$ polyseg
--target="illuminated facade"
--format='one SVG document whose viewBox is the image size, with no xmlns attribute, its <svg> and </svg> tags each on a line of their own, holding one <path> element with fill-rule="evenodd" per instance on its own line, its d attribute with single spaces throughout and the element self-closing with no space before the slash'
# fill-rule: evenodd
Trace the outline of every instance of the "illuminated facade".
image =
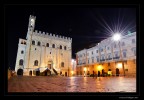
<svg viewBox="0 0 144 100">
<path fill-rule="evenodd" d="M 34 31 L 35 25 L 36 17 L 30 15 L 28 27 L 28 30 L 26 39 L 19 39 L 19 41 L 17 55 L 16 61 L 15 70 L 18 74 L 29 75 L 37 75 L 44 74 L 42 75 L 60 74 L 65 76 L 69 76 L 71 68 L 71 57 L 72 51 L 71 46 L 72 42 L 72 38 L 62 36 L 54 35 L 56 34 L 47 33 L 35 30 Z"/>
<path fill-rule="evenodd" d="M 76 71 L 77 75 L 85 75 L 83 74 L 89 75 L 93 74 L 93 70 L 97 75 L 115 75 L 119 76 L 124 75 L 128 76 L 129 75 L 136 76 L 136 32 L 134 32 L 127 35 L 122 36 L 121 40 L 119 41 L 114 41 L 112 38 L 112 37 L 106 39 L 102 41 L 95 46 L 91 48 L 82 50 L 76 53 L 77 66 L 77 70 Z"/>
</svg>

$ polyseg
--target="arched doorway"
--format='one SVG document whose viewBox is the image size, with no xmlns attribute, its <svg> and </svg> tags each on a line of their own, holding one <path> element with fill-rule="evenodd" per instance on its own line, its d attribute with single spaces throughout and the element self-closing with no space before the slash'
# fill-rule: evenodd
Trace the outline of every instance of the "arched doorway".
<svg viewBox="0 0 144 100">
<path fill-rule="evenodd" d="M 118 68 L 116 68 L 116 76 L 119 76 L 120 73 Z"/>
<path fill-rule="evenodd" d="M 65 76 L 67 76 L 67 72 L 65 72 Z"/>
<path fill-rule="evenodd" d="M 32 71 L 29 71 L 29 76 L 32 76 Z"/>
<path fill-rule="evenodd" d="M 100 71 L 98 71 L 98 77 L 100 77 Z"/>
<path fill-rule="evenodd" d="M 17 74 L 18 75 L 23 75 L 23 69 L 18 69 Z"/>
</svg>

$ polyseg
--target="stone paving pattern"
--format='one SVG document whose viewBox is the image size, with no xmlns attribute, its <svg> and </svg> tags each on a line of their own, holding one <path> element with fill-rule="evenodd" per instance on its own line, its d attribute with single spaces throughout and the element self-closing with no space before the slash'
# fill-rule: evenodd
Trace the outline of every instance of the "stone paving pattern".
<svg viewBox="0 0 144 100">
<path fill-rule="evenodd" d="M 8 82 L 8 92 L 136 92 L 136 78 L 134 77 L 99 77 L 95 78 L 91 77 L 71 77 L 53 76 L 13 76 L 15 77 L 11 77 Z"/>
</svg>

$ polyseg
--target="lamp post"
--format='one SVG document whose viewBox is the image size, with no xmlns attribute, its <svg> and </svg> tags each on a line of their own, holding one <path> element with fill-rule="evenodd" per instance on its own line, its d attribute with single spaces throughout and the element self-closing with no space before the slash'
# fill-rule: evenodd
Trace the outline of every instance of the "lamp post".
<svg viewBox="0 0 144 100">
<path fill-rule="evenodd" d="M 122 57 L 122 53 L 120 45 L 120 41 L 121 37 L 120 33 L 115 33 L 113 37 L 114 42 L 115 41 L 118 41 L 118 43 L 120 51 L 120 59 L 122 63 L 123 73 L 125 77 L 125 72 L 124 65 Z"/>
</svg>

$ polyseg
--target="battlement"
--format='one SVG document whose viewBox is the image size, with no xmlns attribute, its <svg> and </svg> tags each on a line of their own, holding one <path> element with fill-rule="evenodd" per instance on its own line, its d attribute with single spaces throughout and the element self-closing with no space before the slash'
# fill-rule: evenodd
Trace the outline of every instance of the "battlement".
<svg viewBox="0 0 144 100">
<path fill-rule="evenodd" d="M 68 37 L 65 37 L 63 36 L 50 33 L 40 31 L 36 30 L 34 32 L 35 36 L 36 35 L 44 37 L 48 37 L 56 39 L 60 39 L 68 41 L 72 41 L 72 38 Z"/>
</svg>

